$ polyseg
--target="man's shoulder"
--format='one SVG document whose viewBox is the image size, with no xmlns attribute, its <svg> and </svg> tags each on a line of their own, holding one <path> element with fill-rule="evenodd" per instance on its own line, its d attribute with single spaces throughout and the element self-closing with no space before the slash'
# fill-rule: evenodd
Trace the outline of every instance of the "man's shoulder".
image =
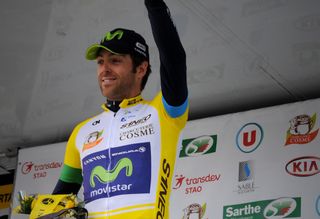
<svg viewBox="0 0 320 219">
<path fill-rule="evenodd" d="M 162 104 L 162 98 L 163 96 L 161 91 L 159 91 L 150 101 L 146 101 L 149 102 L 151 104 L 159 103 Z"/>
</svg>

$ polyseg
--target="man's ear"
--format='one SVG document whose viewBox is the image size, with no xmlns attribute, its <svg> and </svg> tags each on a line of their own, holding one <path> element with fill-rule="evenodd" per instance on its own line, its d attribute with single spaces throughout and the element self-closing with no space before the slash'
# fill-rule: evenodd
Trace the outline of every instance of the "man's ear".
<svg viewBox="0 0 320 219">
<path fill-rule="evenodd" d="M 136 74 L 138 74 L 139 78 L 143 78 L 147 71 L 149 64 L 147 61 L 143 61 L 137 68 Z"/>
</svg>

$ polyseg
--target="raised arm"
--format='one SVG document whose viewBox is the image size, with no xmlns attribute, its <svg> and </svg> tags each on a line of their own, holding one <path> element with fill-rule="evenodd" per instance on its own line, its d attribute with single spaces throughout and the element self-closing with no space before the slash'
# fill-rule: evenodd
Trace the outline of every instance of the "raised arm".
<svg viewBox="0 0 320 219">
<path fill-rule="evenodd" d="M 159 50 L 161 82 L 161 88 L 165 102 L 170 106 L 176 107 L 186 105 L 188 93 L 186 75 L 186 55 L 177 31 L 171 17 L 168 7 L 163 0 L 145 0 L 145 4 L 147 9 L 155 42 Z"/>
</svg>

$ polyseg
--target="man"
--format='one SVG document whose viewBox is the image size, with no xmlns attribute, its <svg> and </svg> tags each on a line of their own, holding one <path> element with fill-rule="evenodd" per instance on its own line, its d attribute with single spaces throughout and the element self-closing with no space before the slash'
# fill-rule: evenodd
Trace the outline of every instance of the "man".
<svg viewBox="0 0 320 219">
<path fill-rule="evenodd" d="M 133 219 L 169 218 L 169 200 L 177 147 L 180 142 L 181 131 L 186 124 L 188 113 L 188 107 L 186 77 L 186 56 L 164 0 L 145 0 L 154 38 L 159 50 L 161 83 L 161 92 L 151 101 L 146 101 L 141 97 L 141 93 L 151 72 L 148 47 L 143 37 L 131 30 L 119 28 L 109 32 L 104 36 L 100 44 L 95 44 L 88 48 L 86 58 L 97 61 L 97 77 L 102 94 L 107 98 L 107 102 L 102 107 L 104 111 L 100 114 L 83 122 L 76 126 L 69 139 L 66 150 L 64 165 L 61 175 L 53 194 L 73 193 L 77 194 L 83 184 L 85 205 L 89 212 L 89 216 L 94 218 Z"/>
</svg>

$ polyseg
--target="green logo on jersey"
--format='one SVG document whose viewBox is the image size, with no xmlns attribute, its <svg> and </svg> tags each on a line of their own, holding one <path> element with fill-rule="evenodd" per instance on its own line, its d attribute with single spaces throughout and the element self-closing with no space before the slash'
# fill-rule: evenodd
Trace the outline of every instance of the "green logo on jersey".
<svg viewBox="0 0 320 219">
<path fill-rule="evenodd" d="M 123 158 L 121 159 L 120 159 L 112 170 L 107 170 L 103 167 L 101 166 L 97 166 L 91 171 L 90 182 L 91 187 L 93 188 L 95 187 L 95 183 L 94 179 L 96 178 L 100 181 L 99 182 L 106 184 L 112 182 L 117 178 L 119 174 L 122 169 L 126 169 L 126 176 L 131 176 L 133 171 L 133 166 L 132 161 L 128 158 Z"/>
</svg>

